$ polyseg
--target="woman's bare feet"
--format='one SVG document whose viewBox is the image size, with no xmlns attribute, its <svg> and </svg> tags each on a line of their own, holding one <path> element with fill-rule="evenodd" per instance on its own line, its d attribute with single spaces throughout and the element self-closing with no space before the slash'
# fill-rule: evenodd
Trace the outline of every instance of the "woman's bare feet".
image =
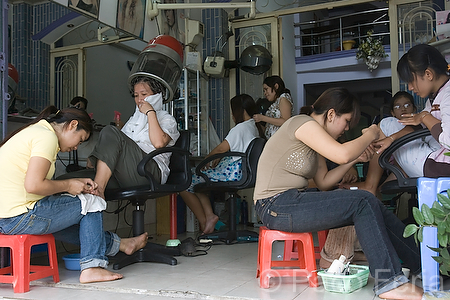
<svg viewBox="0 0 450 300">
<path fill-rule="evenodd" d="M 147 244 L 148 237 L 148 233 L 146 232 L 136 237 L 130 238 L 122 238 L 120 243 L 119 250 L 123 252 L 128 255 L 130 255 L 142 248 Z"/>
<path fill-rule="evenodd" d="M 102 199 L 106 200 L 104 193 L 104 190 L 102 190 L 98 189 L 98 194 L 96 195 L 102 198 Z"/>
<path fill-rule="evenodd" d="M 80 283 L 85 283 L 100 282 L 117 280 L 123 278 L 123 274 L 115 273 L 100 267 L 94 267 L 92 268 L 85 269 L 81 272 L 80 277 Z"/>
<path fill-rule="evenodd" d="M 215 226 L 219 219 L 220 218 L 216 215 L 214 213 L 211 217 L 207 218 L 206 223 L 206 224 L 203 230 L 203 234 L 208 234 L 214 232 L 214 230 Z"/>
<path fill-rule="evenodd" d="M 394 289 L 379 295 L 379 298 L 384 299 L 406 300 L 421 300 L 423 295 L 423 289 L 417 286 L 410 283 L 406 283 Z"/>
<path fill-rule="evenodd" d="M 104 192 L 105 188 L 103 186 L 103 188 L 97 185 L 97 187 L 90 192 L 91 194 L 101 197 L 103 199 L 105 199 Z"/>
</svg>

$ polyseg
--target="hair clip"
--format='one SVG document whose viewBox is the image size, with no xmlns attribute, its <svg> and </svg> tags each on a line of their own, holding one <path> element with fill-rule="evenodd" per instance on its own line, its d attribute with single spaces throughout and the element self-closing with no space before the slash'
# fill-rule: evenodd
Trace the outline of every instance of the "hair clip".
<svg viewBox="0 0 450 300">
<path fill-rule="evenodd" d="M 53 119 L 57 116 L 60 111 L 59 109 L 55 114 L 50 114 L 47 118 L 47 120 L 49 120 Z"/>
<path fill-rule="evenodd" d="M 81 109 L 81 105 L 82 104 L 78 103 L 75 105 L 71 105 L 68 107 L 72 108 Z"/>
</svg>

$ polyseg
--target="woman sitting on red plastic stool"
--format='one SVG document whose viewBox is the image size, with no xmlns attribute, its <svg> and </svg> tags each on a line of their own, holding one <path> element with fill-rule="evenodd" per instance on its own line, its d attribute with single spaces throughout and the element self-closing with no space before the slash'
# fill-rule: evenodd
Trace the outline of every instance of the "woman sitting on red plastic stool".
<svg viewBox="0 0 450 300">
<path fill-rule="evenodd" d="M 333 88 L 325 91 L 310 108 L 309 115 L 299 115 L 287 120 L 267 142 L 259 160 L 254 196 L 256 211 L 264 225 L 270 229 L 292 232 L 315 232 L 354 224 L 360 243 L 369 263 L 371 273 L 375 280 L 374 293 L 381 298 L 398 299 L 421 299 L 423 293 L 422 289 L 410 283 L 407 277 L 402 272 L 401 259 L 408 265 L 413 273 L 420 273 L 420 253 L 413 237 L 403 239 L 404 224 L 371 193 L 360 190 L 337 190 L 313 192 L 305 192 L 311 177 L 321 190 L 327 190 L 336 185 L 348 170 L 356 163 L 369 160 L 375 151 L 371 146 L 372 142 L 379 138 L 380 133 L 376 124 L 364 130 L 360 137 L 345 143 L 335 141 L 359 118 L 359 106 L 356 98 L 343 88 Z M 325 157 L 340 165 L 329 172 L 326 166 Z"/>
<path fill-rule="evenodd" d="M 121 239 L 114 233 L 103 231 L 102 212 L 97 210 L 83 213 L 82 194 L 95 194 L 98 185 L 90 178 L 75 178 L 63 180 L 52 180 L 55 169 L 56 156 L 59 151 L 65 152 L 76 150 L 78 146 L 89 138 L 93 130 L 91 119 L 85 111 L 75 108 L 66 108 L 60 111 L 52 105 L 42 111 L 32 122 L 17 130 L 0 143 L 0 163 L 5 171 L 0 173 L 0 233 L 9 235 L 28 234 L 36 235 L 53 233 L 56 239 L 74 244 L 80 244 L 80 282 L 85 283 L 121 279 L 123 275 L 107 270 L 108 260 L 107 256 L 112 256 L 121 251 L 129 255 L 145 246 L 148 237 L 145 233 L 135 238 Z"/>
</svg>

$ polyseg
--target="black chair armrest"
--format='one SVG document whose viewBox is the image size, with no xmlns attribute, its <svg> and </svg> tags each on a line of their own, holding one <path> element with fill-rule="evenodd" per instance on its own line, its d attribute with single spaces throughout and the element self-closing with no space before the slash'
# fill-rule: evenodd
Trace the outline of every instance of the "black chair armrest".
<svg viewBox="0 0 450 300">
<path fill-rule="evenodd" d="M 409 187 L 416 186 L 417 178 L 413 178 L 407 177 L 405 175 L 399 167 L 388 162 L 392 154 L 398 149 L 402 146 L 411 141 L 431 135 L 430 131 L 426 127 L 415 131 L 404 136 L 396 140 L 380 155 L 379 160 L 379 165 L 384 169 L 391 171 L 396 176 L 399 188 L 405 187 Z"/>
<path fill-rule="evenodd" d="M 222 153 L 218 153 L 210 156 L 201 161 L 197 166 L 195 171 L 197 175 L 201 176 L 206 182 L 210 181 L 209 177 L 204 174 L 204 173 L 200 171 L 204 168 L 203 167 L 210 163 L 212 161 L 217 159 L 221 159 L 227 157 L 241 157 L 244 165 L 244 163 L 246 159 L 246 153 L 238 152 L 233 152 L 227 151 L 229 152 Z"/>
<path fill-rule="evenodd" d="M 154 150 L 147 154 L 140 162 L 137 167 L 138 174 L 141 176 L 145 177 L 149 180 L 150 190 L 156 190 L 156 186 L 161 186 L 161 182 L 160 181 L 155 179 L 152 173 L 147 170 L 146 167 L 150 160 L 152 160 L 155 156 L 166 153 L 178 153 L 183 154 L 188 156 L 190 155 L 189 151 L 186 150 L 178 147 L 173 146 L 171 147 L 165 147 L 157 149 Z"/>
</svg>

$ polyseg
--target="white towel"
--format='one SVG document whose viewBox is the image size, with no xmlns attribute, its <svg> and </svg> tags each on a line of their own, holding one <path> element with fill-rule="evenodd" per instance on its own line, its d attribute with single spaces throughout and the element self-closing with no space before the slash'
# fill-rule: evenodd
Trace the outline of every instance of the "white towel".
<svg viewBox="0 0 450 300">
<path fill-rule="evenodd" d="M 126 123 L 122 129 L 122 132 L 126 134 L 130 138 L 147 154 L 156 149 L 151 142 L 149 136 L 148 118 L 145 114 L 140 112 L 140 111 L 137 105 L 134 113 Z M 152 105 L 153 109 L 156 110 L 156 114 L 158 122 L 162 130 L 171 137 L 171 140 L 167 146 L 169 147 L 174 145 L 180 134 L 177 129 L 177 123 L 174 117 L 166 111 L 162 110 L 163 106 L 163 102 L 162 93 L 151 95 L 145 98 L 145 101 Z M 165 183 L 170 172 L 169 165 L 171 153 L 163 153 L 153 158 L 156 162 L 161 170 L 161 183 Z"/>
<path fill-rule="evenodd" d="M 90 194 L 79 194 L 78 196 L 81 202 L 81 214 L 86 215 L 87 212 L 94 212 L 101 211 L 105 210 L 107 205 L 105 200 L 98 196 Z"/>
</svg>

